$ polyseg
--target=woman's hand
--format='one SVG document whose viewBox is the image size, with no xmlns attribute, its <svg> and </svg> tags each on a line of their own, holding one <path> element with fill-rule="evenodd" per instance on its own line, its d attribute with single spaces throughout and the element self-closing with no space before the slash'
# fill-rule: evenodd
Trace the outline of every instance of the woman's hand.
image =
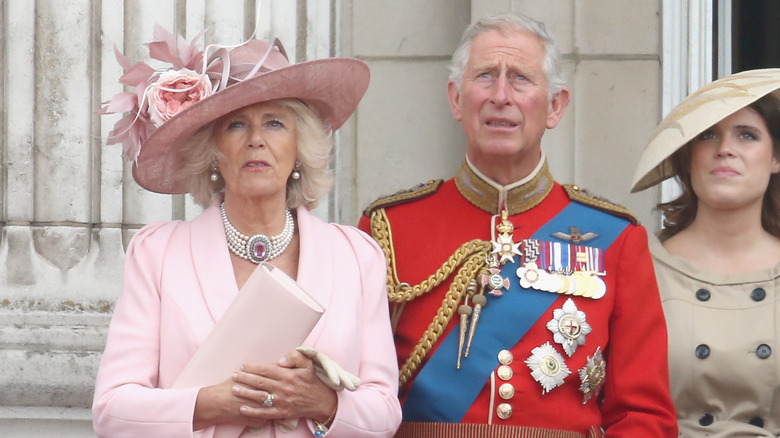
<svg viewBox="0 0 780 438">
<path fill-rule="evenodd" d="M 300 352 L 293 350 L 277 364 L 245 364 L 233 379 L 235 386 L 233 395 L 247 402 L 240 407 L 240 412 L 249 419 L 260 420 L 309 418 L 322 423 L 326 422 L 336 410 L 338 401 L 336 393 L 322 382 L 316 375 L 312 361 Z M 273 395 L 273 404 L 270 408 L 262 405 L 269 393 Z"/>
<path fill-rule="evenodd" d="M 240 411 L 242 406 L 260 407 L 251 400 L 240 398 L 236 389 L 238 385 L 230 378 L 219 384 L 201 388 L 197 396 L 193 418 L 193 430 L 199 430 L 222 423 L 232 423 L 256 428 L 265 426 L 269 420 L 245 416 Z"/>
</svg>

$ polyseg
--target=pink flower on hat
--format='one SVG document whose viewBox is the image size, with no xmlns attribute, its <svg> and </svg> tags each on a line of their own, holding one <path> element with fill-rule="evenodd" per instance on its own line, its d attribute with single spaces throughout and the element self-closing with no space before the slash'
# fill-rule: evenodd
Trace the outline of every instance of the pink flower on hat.
<svg viewBox="0 0 780 438">
<path fill-rule="evenodd" d="M 176 70 L 161 73 L 156 82 L 147 88 L 146 95 L 149 104 L 148 113 L 151 120 L 158 127 L 180 112 L 212 94 L 212 88 L 211 83 L 207 76 L 195 72 L 187 69 Z"/>
<path fill-rule="evenodd" d="M 197 71 L 203 69 L 203 52 L 197 48 L 196 43 L 203 33 L 198 34 L 189 44 L 182 36 L 176 37 L 161 26 L 156 24 L 154 32 L 155 40 L 147 44 L 151 58 L 171 64 L 168 69 L 156 70 L 143 62 L 133 63 L 115 48 L 115 55 L 124 72 L 118 82 L 136 90 L 118 93 L 103 104 L 97 114 L 126 114 L 114 126 L 107 139 L 107 144 L 122 143 L 125 158 L 133 162 L 138 157 L 142 145 L 155 129 L 183 110 L 212 94 L 212 86 L 208 76 Z"/>
</svg>

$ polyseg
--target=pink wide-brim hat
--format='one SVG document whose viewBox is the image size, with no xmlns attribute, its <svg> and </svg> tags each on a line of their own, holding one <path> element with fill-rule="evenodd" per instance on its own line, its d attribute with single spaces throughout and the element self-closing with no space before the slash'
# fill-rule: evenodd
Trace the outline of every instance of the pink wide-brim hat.
<svg viewBox="0 0 780 438">
<path fill-rule="evenodd" d="M 636 192 L 643 190 L 674 176 L 670 158 L 675 152 L 697 136 L 720 121 L 772 92 L 780 100 L 780 68 L 745 71 L 722 78 L 707 85 L 682 100 L 663 120 L 657 127 L 644 152 L 635 171 L 631 191 Z"/>
<path fill-rule="evenodd" d="M 142 187 L 153 192 L 169 194 L 180 194 L 189 192 L 188 176 L 183 171 L 182 145 L 202 127 L 226 114 L 250 105 L 270 100 L 292 98 L 301 100 L 333 131 L 341 127 L 354 111 L 367 89 L 370 76 L 368 66 L 362 61 L 351 58 L 329 58 L 290 64 L 278 40 L 272 50 L 270 43 L 259 40 L 250 41 L 228 52 L 230 78 L 244 78 L 267 53 L 268 55 L 259 72 L 251 78 L 233 83 L 177 114 L 153 131 L 142 145 L 132 170 L 135 181 Z M 209 76 L 221 76 L 224 65 L 221 60 L 208 68 Z"/>
</svg>

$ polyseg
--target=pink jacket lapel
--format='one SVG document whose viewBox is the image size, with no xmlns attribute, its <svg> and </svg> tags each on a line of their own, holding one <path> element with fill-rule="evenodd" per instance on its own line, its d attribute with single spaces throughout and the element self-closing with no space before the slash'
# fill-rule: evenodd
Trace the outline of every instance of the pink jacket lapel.
<svg viewBox="0 0 780 438">
<path fill-rule="evenodd" d="M 329 226 L 303 207 L 298 207 L 297 212 L 297 226 L 299 227 L 300 247 L 297 283 L 316 300 L 327 309 L 332 291 L 333 277 L 338 261 L 334 259 L 334 255 L 331 250 L 332 246 L 333 231 Z"/>
<path fill-rule="evenodd" d="M 238 292 L 231 261 L 226 243 L 226 238 L 217 204 L 212 204 L 202 214 L 192 221 L 191 236 L 191 247 L 194 270 L 199 282 L 203 296 L 214 322 L 219 319 Z"/>
</svg>

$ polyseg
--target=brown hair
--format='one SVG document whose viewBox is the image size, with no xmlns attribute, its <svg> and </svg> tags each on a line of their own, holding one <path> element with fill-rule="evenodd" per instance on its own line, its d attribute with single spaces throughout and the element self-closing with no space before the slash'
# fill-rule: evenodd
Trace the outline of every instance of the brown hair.
<svg viewBox="0 0 780 438">
<path fill-rule="evenodd" d="M 658 204 L 655 208 L 663 213 L 663 228 L 659 234 L 660 241 L 664 241 L 688 227 L 696 217 L 698 198 L 692 188 L 690 169 L 691 161 L 690 142 L 681 148 L 670 157 L 671 165 L 677 181 L 680 185 L 682 191 L 679 197 L 668 202 Z M 771 175 L 763 200 L 761 218 L 762 227 L 771 234 L 780 238 L 780 172 Z M 764 120 L 772 140 L 774 155 L 780 161 L 780 102 L 776 96 L 769 94 L 747 106 L 758 113 Z"/>
</svg>

